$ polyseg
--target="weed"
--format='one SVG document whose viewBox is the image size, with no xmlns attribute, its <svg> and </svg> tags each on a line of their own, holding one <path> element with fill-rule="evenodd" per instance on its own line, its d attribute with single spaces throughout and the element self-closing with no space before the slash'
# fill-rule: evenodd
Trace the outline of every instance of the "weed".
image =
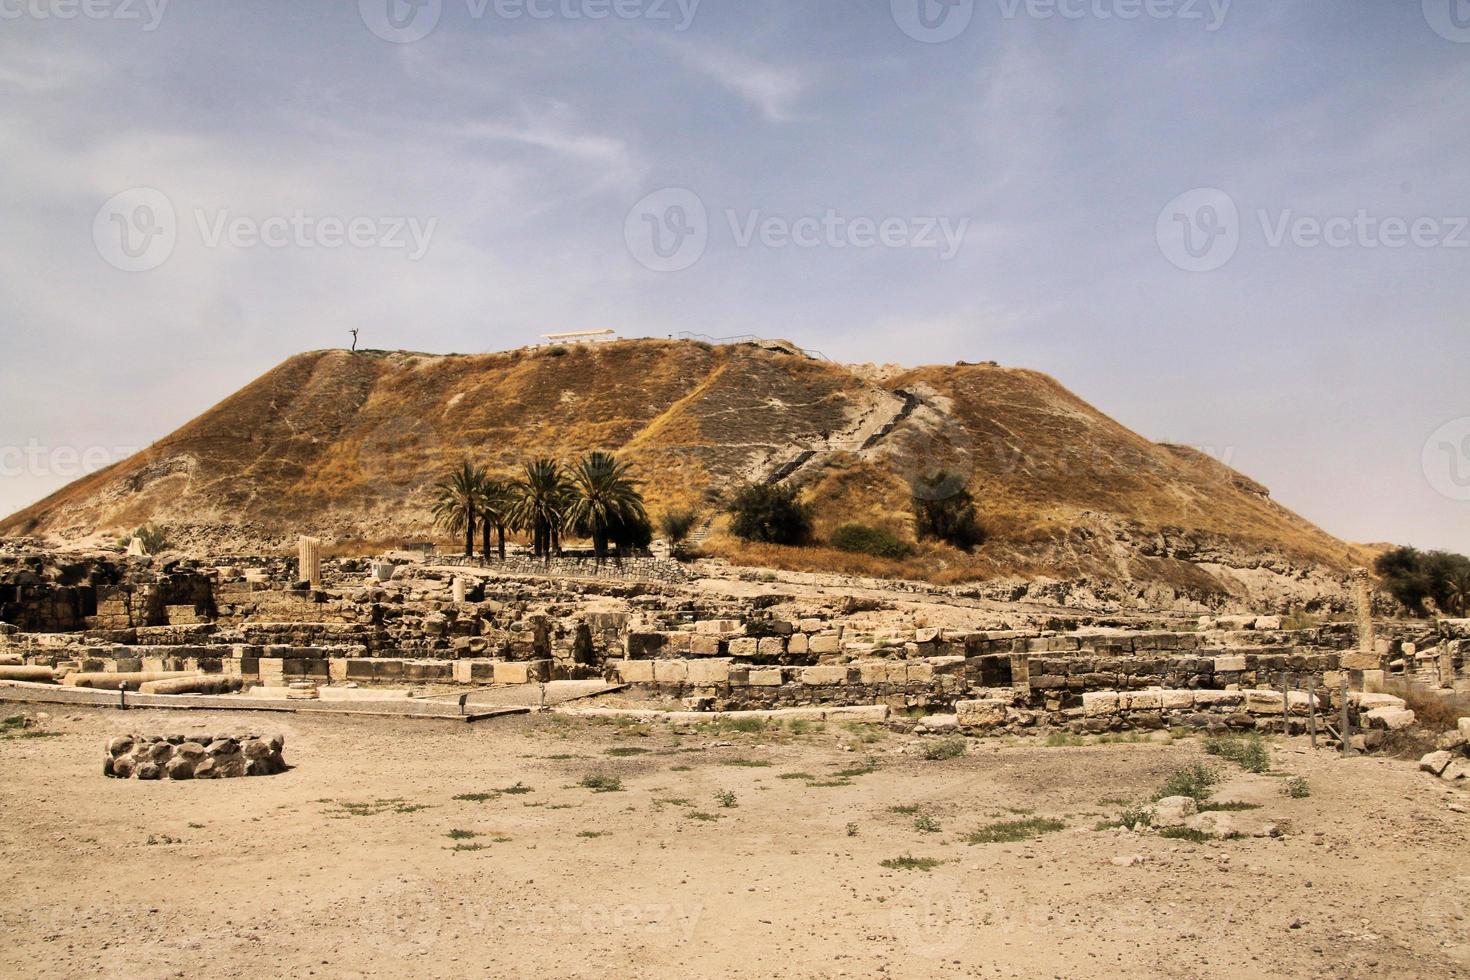
<svg viewBox="0 0 1470 980">
<path fill-rule="evenodd" d="M 446 834 L 450 839 L 457 840 L 465 840 L 474 838 L 480 836 L 477 832 L 461 829 L 452 829 Z"/>
<path fill-rule="evenodd" d="M 925 833 L 935 833 L 940 832 L 941 828 L 939 821 L 930 815 L 926 814 L 919 814 L 914 821 L 914 830 Z"/>
<path fill-rule="evenodd" d="M 615 757 L 626 757 L 647 754 L 650 750 L 638 747 L 615 747 L 606 750 L 605 754 Z"/>
<path fill-rule="evenodd" d="M 692 767 L 687 765 L 681 765 L 677 766 L 670 767 L 670 772 L 685 772 L 692 771 Z"/>
<path fill-rule="evenodd" d="M 713 796 L 722 808 L 733 808 L 738 806 L 737 798 L 734 792 L 727 790 L 723 790 L 717 793 Z"/>
<path fill-rule="evenodd" d="M 482 843 L 474 843 L 470 844 L 458 843 L 447 850 L 458 852 L 465 851 L 469 852 L 482 850 L 486 848 L 486 845 Z M 497 837 L 496 841 L 502 841 L 506 839 Z"/>
<path fill-rule="evenodd" d="M 166 834 L 157 836 L 150 834 L 146 840 L 146 845 L 167 845 L 183 843 L 182 839 L 173 837 Z"/>
<path fill-rule="evenodd" d="M 502 788 L 499 792 L 510 795 L 519 795 L 531 793 L 533 789 L 519 782 L 509 787 Z"/>
<path fill-rule="evenodd" d="M 889 808 L 890 812 L 907 815 L 911 815 L 919 813 L 921 809 L 919 805 L 915 804 L 907 805 L 894 805 Z"/>
<path fill-rule="evenodd" d="M 925 759 L 931 761 L 938 761 L 956 758 L 962 756 L 966 753 L 966 743 L 963 737 L 952 737 L 937 740 L 925 746 L 923 753 Z"/>
<path fill-rule="evenodd" d="M 1170 827 L 1157 831 L 1160 837 L 1171 839 L 1184 840 L 1199 844 L 1207 843 L 1211 838 L 1203 832 L 1186 827 Z"/>
<path fill-rule="evenodd" d="M 752 768 L 767 768 L 773 764 L 768 761 L 743 758 L 736 758 L 738 759 L 727 760 L 722 764 L 734 766 Z"/>
<path fill-rule="evenodd" d="M 1199 812 L 1214 811 L 1220 811 L 1235 812 L 1261 809 L 1259 804 L 1236 801 L 1202 801 L 1197 804 Z"/>
<path fill-rule="evenodd" d="M 1263 739 L 1257 736 L 1243 738 L 1233 737 L 1213 737 L 1205 739 L 1204 748 L 1205 752 L 1237 763 L 1248 772 L 1262 773 L 1269 769 L 1270 763 L 1269 752 Z"/>
<path fill-rule="evenodd" d="M 792 772 L 779 774 L 777 778 L 785 780 L 791 780 L 798 779 L 810 781 L 815 779 L 816 777 L 809 773 L 805 772 Z"/>
<path fill-rule="evenodd" d="M 607 833 L 602 831 L 596 831 L 584 830 L 577 833 L 576 837 L 588 839 L 596 839 L 607 835 Z"/>
<path fill-rule="evenodd" d="M 867 760 L 861 767 L 851 768 L 839 771 L 835 775 L 837 778 L 846 779 L 853 777 L 869 774 L 877 770 L 877 764 L 871 760 Z"/>
<path fill-rule="evenodd" d="M 941 865 L 943 861 L 931 858 L 918 858 L 906 854 L 896 858 L 886 859 L 880 862 L 881 866 L 887 868 L 895 870 L 915 870 L 928 871 Z"/>
<path fill-rule="evenodd" d="M 595 792 L 614 792 L 621 791 L 623 787 L 619 777 L 599 773 L 585 775 L 580 781 L 579 785 Z"/>
<path fill-rule="evenodd" d="M 1308 781 L 1303 777 L 1297 776 L 1289 779 L 1282 787 L 1283 794 L 1294 799 L 1306 798 L 1310 796 L 1310 789 Z"/>
<path fill-rule="evenodd" d="M 857 824 L 853 822 L 846 823 L 846 833 L 848 837 L 854 837 L 858 835 L 858 828 Z"/>
<path fill-rule="evenodd" d="M 1072 747 L 1085 745 L 1086 741 L 1080 736 L 1066 732 L 1054 731 L 1047 736 L 1044 743 L 1046 747 Z"/>
<path fill-rule="evenodd" d="M 853 785 L 851 781 L 847 779 L 833 779 L 829 780 L 821 780 L 809 782 L 808 786 L 814 788 L 822 788 L 843 787 Z"/>
<path fill-rule="evenodd" d="M 965 837 L 968 844 L 1011 843 L 1032 840 L 1044 834 L 1064 829 L 1065 823 L 1054 819 L 1030 817 L 1022 820 L 997 822 L 985 825 Z"/>
<path fill-rule="evenodd" d="M 689 811 L 684 814 L 686 818 L 702 821 L 714 821 L 718 819 L 716 815 L 701 811 Z"/>
<path fill-rule="evenodd" d="M 342 817 L 350 816 L 357 817 L 365 817 L 378 815 L 387 812 L 403 814 L 417 812 L 428 808 L 428 805 L 409 803 L 401 798 L 380 798 L 369 802 L 329 801 L 341 812 L 331 816 Z"/>
<path fill-rule="evenodd" d="M 1214 785 L 1219 782 L 1220 776 L 1218 770 L 1200 763 L 1195 763 L 1175 771 L 1154 795 L 1155 800 L 1176 796 L 1187 796 L 1197 801 L 1207 799 Z"/>
<path fill-rule="evenodd" d="M 481 803 L 497 799 L 501 795 L 497 792 L 477 792 L 475 793 L 466 793 L 453 796 L 452 799 L 456 801 L 464 801 Z"/>
</svg>

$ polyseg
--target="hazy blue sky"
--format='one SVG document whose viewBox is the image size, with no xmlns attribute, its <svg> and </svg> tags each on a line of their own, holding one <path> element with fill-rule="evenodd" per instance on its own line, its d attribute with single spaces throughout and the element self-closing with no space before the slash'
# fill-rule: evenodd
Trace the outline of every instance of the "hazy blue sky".
<svg viewBox="0 0 1470 980">
<path fill-rule="evenodd" d="M 1045 371 L 1144 436 L 1201 446 L 1270 486 L 1276 498 L 1343 538 L 1469 549 L 1470 452 L 1470 3 L 1465 0 L 948 0 L 471 0 L 296 3 L 117 0 L 0 0 L 0 512 L 19 508 L 75 476 L 74 452 L 98 458 L 161 436 L 293 353 L 346 344 L 354 327 L 367 347 L 469 352 L 520 345 L 546 331 L 612 327 L 627 335 L 752 333 L 792 338 L 837 360 L 917 363 L 991 359 Z"/>
</svg>

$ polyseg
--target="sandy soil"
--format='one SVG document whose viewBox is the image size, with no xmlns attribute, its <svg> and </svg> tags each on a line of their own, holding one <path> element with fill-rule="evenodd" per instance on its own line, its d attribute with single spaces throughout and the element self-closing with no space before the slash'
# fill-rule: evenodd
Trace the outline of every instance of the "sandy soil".
<svg viewBox="0 0 1470 980">
<path fill-rule="evenodd" d="M 1257 801 L 1263 808 L 1234 815 L 1247 831 L 1275 820 L 1288 835 L 1201 844 L 1092 829 L 1126 798 L 1146 798 L 1176 767 L 1203 758 L 1197 741 L 1048 748 L 1038 743 L 973 742 L 966 757 L 926 762 L 911 736 L 887 733 L 874 742 L 838 725 L 802 734 L 694 732 L 527 716 L 467 725 L 354 718 L 64 710 L 39 721 L 59 737 L 0 740 L 1 975 L 18 977 L 499 976 L 1463 976 L 1470 975 L 1470 817 L 1447 806 L 1470 795 L 1445 789 L 1404 761 L 1311 756 L 1296 742 L 1275 750 L 1275 767 L 1309 779 L 1309 799 L 1285 798 L 1280 777 L 1231 774 L 1216 798 Z M 178 783 L 108 780 L 101 775 L 101 739 L 125 731 L 285 731 L 290 772 L 275 777 Z M 1067 828 L 1025 843 L 969 845 L 963 837 L 980 825 L 1032 815 L 1063 820 Z M 880 862 L 906 854 L 946 862 L 930 870 L 888 870 Z M 622 790 L 597 793 L 578 784 L 590 772 L 620 778 Z M 919 806 L 941 829 L 925 833 L 894 806 Z M 455 800 L 520 784 L 532 791 Z"/>
</svg>

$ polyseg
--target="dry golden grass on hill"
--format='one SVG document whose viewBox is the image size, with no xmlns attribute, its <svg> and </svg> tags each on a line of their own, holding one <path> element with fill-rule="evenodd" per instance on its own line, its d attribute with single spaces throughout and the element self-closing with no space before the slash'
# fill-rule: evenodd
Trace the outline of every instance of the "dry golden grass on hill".
<svg viewBox="0 0 1470 980">
<path fill-rule="evenodd" d="M 642 481 L 651 516 L 682 507 L 714 514 L 734 487 L 809 449 L 818 455 L 793 478 L 812 507 L 819 541 L 844 522 L 864 523 L 913 539 L 909 479 L 939 467 L 959 473 L 975 498 L 989 541 L 972 555 L 925 543 L 914 558 L 893 564 L 822 548 L 768 552 L 715 538 L 706 551 L 791 567 L 955 581 L 1008 575 L 1147 580 L 1192 591 L 1235 590 L 1221 569 L 1266 565 L 1288 580 L 1310 567 L 1336 577 L 1367 556 L 1271 502 L 1264 487 L 1193 449 L 1155 444 L 1123 427 L 1040 373 L 985 365 L 913 368 L 878 385 L 837 364 L 740 345 L 643 340 L 471 355 L 323 350 L 292 358 L 138 455 L 80 480 L 0 523 L 0 534 L 113 535 L 149 522 L 165 526 L 175 541 L 194 548 L 286 549 L 304 532 L 336 542 L 430 540 L 431 486 L 466 457 L 508 474 L 533 455 L 571 458 L 598 448 L 622 453 Z M 865 450 L 858 446 L 903 403 L 894 390 L 918 397 L 911 414 Z"/>
</svg>

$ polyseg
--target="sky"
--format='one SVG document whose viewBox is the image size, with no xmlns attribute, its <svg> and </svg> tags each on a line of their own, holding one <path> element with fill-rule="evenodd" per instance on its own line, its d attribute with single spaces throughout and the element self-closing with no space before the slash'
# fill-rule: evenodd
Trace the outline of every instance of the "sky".
<svg viewBox="0 0 1470 980">
<path fill-rule="evenodd" d="M 1270 487 L 1275 499 L 1344 539 L 1470 550 L 1470 0 L 392 0 L 290 3 L 253 0 L 0 0 L 0 512 L 8 513 L 169 432 L 296 352 L 351 344 L 372 348 L 474 353 L 524 345 L 551 331 L 612 328 L 624 336 L 784 336 L 840 362 L 946 363 L 988 360 L 1045 372 L 1146 438 L 1196 445 Z"/>
</svg>

